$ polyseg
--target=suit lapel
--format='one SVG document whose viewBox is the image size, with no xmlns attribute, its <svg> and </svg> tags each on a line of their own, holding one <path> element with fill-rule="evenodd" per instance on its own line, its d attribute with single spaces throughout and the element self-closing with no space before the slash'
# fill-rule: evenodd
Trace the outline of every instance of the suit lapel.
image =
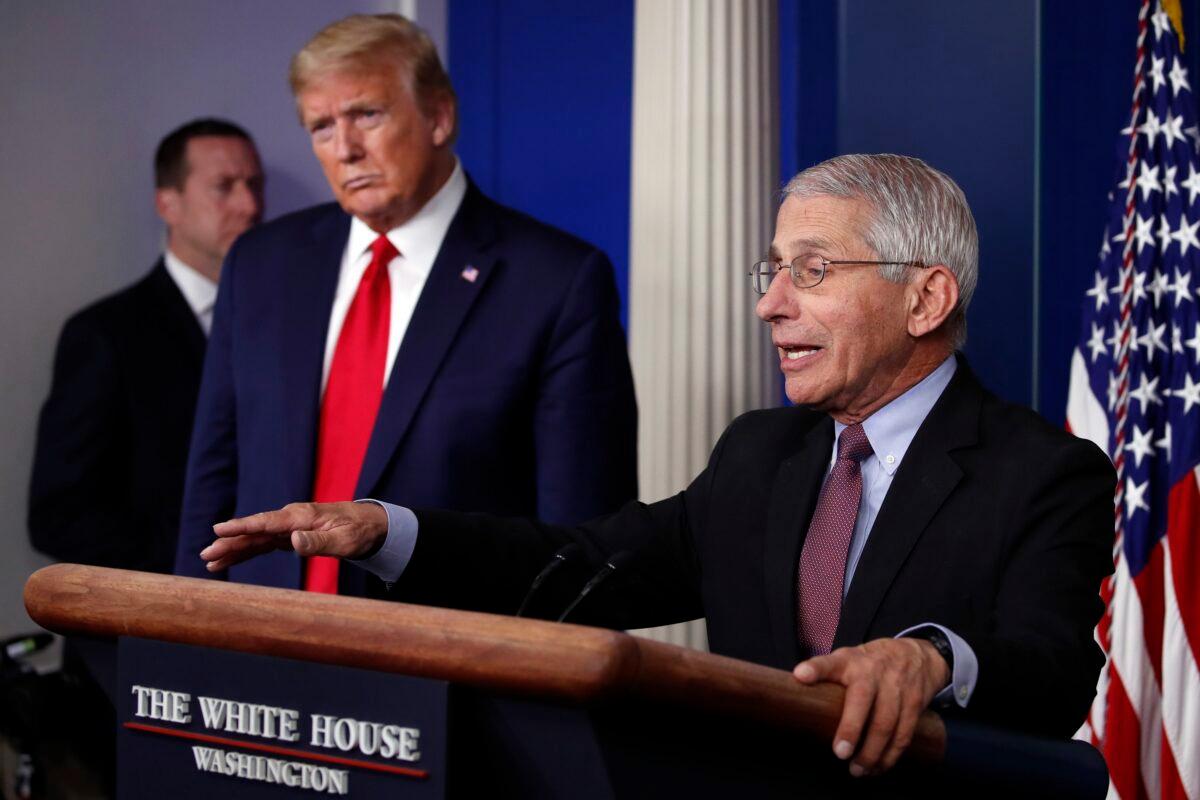
<svg viewBox="0 0 1200 800">
<path fill-rule="evenodd" d="M 186 357 L 195 368 L 198 375 L 202 364 L 206 343 L 206 338 L 198 320 L 179 288 L 166 269 L 163 259 L 160 258 L 151 273 L 148 287 L 154 297 L 154 304 L 151 309 L 151 313 L 157 314 L 163 322 L 164 329 L 172 331 L 184 345 Z M 174 353 L 173 357 L 179 358 L 179 353 Z"/>
<path fill-rule="evenodd" d="M 318 220 L 312 228 L 310 238 L 289 252 L 292 263 L 277 266 L 284 272 L 281 282 L 282 306 L 279 357 L 282 361 L 287 402 L 282 404 L 284 412 L 283 428 L 288 456 L 283 463 L 289 497 L 310 499 L 313 486 L 320 401 L 320 388 L 329 320 L 343 255 L 349 233 L 350 217 L 339 209 Z"/>
<path fill-rule="evenodd" d="M 833 424 L 831 419 L 825 418 L 809 429 L 797 454 L 783 462 L 777 471 L 768 504 L 764 553 L 765 591 L 772 635 L 780 666 L 794 665 L 799 659 L 795 590 L 797 564 L 807 529 L 807 522 L 813 514 L 826 469 L 831 458 L 833 442 Z"/>
<path fill-rule="evenodd" d="M 956 374 L 918 430 L 895 476 L 873 525 L 844 604 L 833 644 L 834 648 L 862 643 L 883 600 L 904 563 L 932 519 L 962 478 L 962 471 L 951 455 L 952 451 L 976 443 L 978 436 L 978 424 L 982 391 L 961 356 Z"/>
<path fill-rule="evenodd" d="M 451 224 L 418 301 L 394 362 L 359 478 L 355 495 L 361 497 L 370 495 L 410 426 L 425 396 L 470 310 L 483 291 L 495 267 L 496 258 L 485 251 L 498 234 L 487 212 L 488 201 L 470 184 L 461 206 Z M 474 269 L 472 280 L 463 276 L 466 269 Z"/>
</svg>

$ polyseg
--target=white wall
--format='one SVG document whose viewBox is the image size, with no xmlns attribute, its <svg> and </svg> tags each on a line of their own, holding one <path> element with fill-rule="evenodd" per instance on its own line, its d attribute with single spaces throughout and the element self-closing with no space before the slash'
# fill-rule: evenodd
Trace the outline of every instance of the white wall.
<svg viewBox="0 0 1200 800">
<path fill-rule="evenodd" d="M 20 597 L 27 574 L 47 563 L 30 548 L 25 524 L 28 485 L 37 414 L 48 389 L 54 345 L 64 319 L 82 306 L 135 280 L 148 270 L 159 251 L 161 228 L 152 206 L 152 155 L 159 138 L 189 118 L 212 115 L 227 117 L 246 127 L 258 142 L 268 178 L 266 197 L 269 218 L 331 197 L 296 120 L 286 83 L 286 67 L 291 54 L 322 25 L 349 13 L 399 10 L 398 0 L 206 0 L 199 2 L 108 0 L 103 3 L 27 0 L 6 0 L 0 10 L 0 265 L 4 290 L 0 295 L 0 433 L 0 518 L 6 519 L 0 562 L 0 637 L 31 628 Z M 439 3 L 423 0 L 414 4 L 419 15 Z M 444 4 L 432 23 L 444 32 Z"/>
</svg>

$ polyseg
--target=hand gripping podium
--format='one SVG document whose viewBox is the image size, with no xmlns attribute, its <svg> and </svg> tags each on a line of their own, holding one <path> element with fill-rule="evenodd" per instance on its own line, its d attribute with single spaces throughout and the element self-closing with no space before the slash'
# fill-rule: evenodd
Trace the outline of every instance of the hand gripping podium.
<svg viewBox="0 0 1200 800">
<path fill-rule="evenodd" d="M 1026 796 L 1104 797 L 1108 780 L 1101 757 L 1084 743 L 1040 740 L 923 714 L 907 756 L 886 776 L 854 780 L 830 751 L 844 692 L 835 685 L 802 686 L 784 671 L 601 629 L 412 605 L 60 563 L 38 571 L 26 582 L 25 603 L 34 621 L 59 634 L 120 641 L 121 676 L 114 694 L 121 735 L 118 796 L 132 798 L 167 792 L 178 797 L 193 796 L 270 797 L 340 794 L 356 797 L 522 797 L 621 798 L 669 794 L 708 797 L 978 796 L 1019 791 Z"/>
</svg>

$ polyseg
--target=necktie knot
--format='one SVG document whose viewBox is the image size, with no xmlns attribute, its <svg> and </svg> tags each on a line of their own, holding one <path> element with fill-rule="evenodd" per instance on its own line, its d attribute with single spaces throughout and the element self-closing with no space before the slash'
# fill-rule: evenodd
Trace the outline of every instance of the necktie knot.
<svg viewBox="0 0 1200 800">
<path fill-rule="evenodd" d="M 390 261 L 399 255 L 398 251 L 390 241 L 387 236 L 381 234 L 378 238 L 373 241 L 370 246 L 372 257 L 367 270 L 385 268 Z"/>
<path fill-rule="evenodd" d="M 845 428 L 840 435 L 838 443 L 838 460 L 849 460 L 857 462 L 861 461 L 874 451 L 863 429 L 861 424 L 855 424 Z"/>
</svg>

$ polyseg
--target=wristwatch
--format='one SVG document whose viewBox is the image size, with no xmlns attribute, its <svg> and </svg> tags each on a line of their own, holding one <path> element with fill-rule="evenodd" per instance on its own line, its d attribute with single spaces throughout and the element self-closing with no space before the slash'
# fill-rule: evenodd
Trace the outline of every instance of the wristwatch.
<svg viewBox="0 0 1200 800">
<path fill-rule="evenodd" d="M 948 666 L 952 682 L 954 670 L 954 656 L 952 647 L 948 638 L 940 629 L 933 627 L 927 627 L 909 633 L 908 637 L 922 639 L 929 642 L 946 662 Z"/>
</svg>

